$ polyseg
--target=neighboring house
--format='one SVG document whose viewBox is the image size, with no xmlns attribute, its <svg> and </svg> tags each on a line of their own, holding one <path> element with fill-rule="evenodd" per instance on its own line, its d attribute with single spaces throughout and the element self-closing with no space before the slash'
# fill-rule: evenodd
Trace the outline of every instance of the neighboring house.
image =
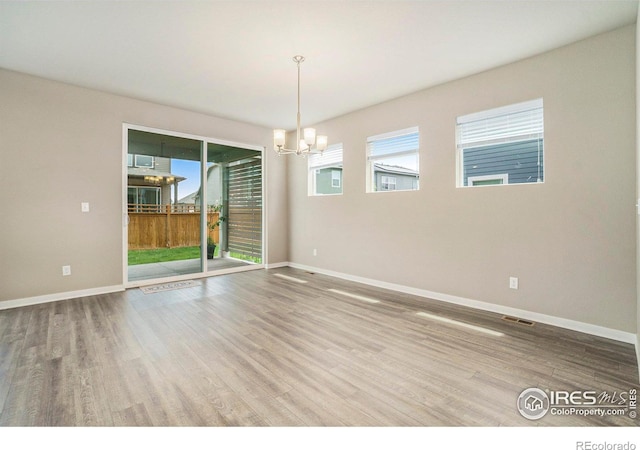
<svg viewBox="0 0 640 450">
<path fill-rule="evenodd" d="M 543 142 L 541 138 L 505 143 L 500 143 L 487 146 L 465 148 L 463 155 L 464 179 L 463 186 L 474 186 L 492 184 L 507 184 L 541 182 L 544 180 L 543 150 Z"/>
<path fill-rule="evenodd" d="M 374 175 L 376 191 L 404 190 L 413 190 L 417 189 L 419 176 L 417 171 L 407 168 L 376 163 L 374 166 Z M 334 166 L 317 169 L 315 173 L 315 181 L 316 185 L 315 190 L 316 194 L 324 195 L 331 194 L 338 194 L 342 193 L 342 166 Z"/>
<path fill-rule="evenodd" d="M 178 176 L 171 173 L 171 159 L 168 158 L 134 154 L 128 154 L 127 184 L 128 204 L 143 205 L 164 205 L 171 204 L 171 191 L 173 190 L 174 198 L 178 199 L 178 184 L 186 178 Z"/>
<path fill-rule="evenodd" d="M 399 166 L 394 166 L 375 163 L 374 166 L 374 185 L 376 191 L 407 190 L 414 190 L 418 189 L 419 175 L 417 171 L 407 168 Z"/>
<path fill-rule="evenodd" d="M 316 185 L 315 192 L 318 195 L 342 194 L 342 166 L 335 166 L 333 167 L 328 167 L 317 169 L 315 169 L 315 181 Z"/>
</svg>

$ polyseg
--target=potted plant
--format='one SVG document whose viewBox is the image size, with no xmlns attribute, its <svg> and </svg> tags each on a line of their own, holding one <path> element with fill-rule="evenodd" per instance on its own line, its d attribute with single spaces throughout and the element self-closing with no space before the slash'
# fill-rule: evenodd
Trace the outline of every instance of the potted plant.
<svg viewBox="0 0 640 450">
<path fill-rule="evenodd" d="M 210 219 L 208 221 L 208 228 L 212 233 L 223 222 L 227 219 L 221 215 L 222 205 L 217 203 L 214 205 L 210 206 L 208 212 L 211 213 L 218 213 L 217 220 L 214 221 Z M 213 239 L 209 232 L 207 235 L 207 258 L 210 259 L 214 258 L 215 251 L 217 244 Z"/>
</svg>

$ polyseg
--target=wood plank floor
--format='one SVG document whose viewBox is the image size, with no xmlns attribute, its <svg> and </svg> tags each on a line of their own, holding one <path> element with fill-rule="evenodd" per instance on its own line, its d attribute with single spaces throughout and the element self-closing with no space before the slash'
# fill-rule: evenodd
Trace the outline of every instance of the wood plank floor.
<svg viewBox="0 0 640 450">
<path fill-rule="evenodd" d="M 283 267 L 202 279 L 199 286 L 147 295 L 137 290 L 0 311 L 0 426 L 580 426 L 639 425 L 628 417 L 547 416 L 535 422 L 521 417 L 516 408 L 517 396 L 526 388 L 619 392 L 639 388 L 634 346 L 540 324 L 530 327 L 505 321 L 500 316 Z M 495 335 L 422 316 L 418 311 L 502 333 Z M 307 281 L 302 284 L 275 274 Z"/>
</svg>

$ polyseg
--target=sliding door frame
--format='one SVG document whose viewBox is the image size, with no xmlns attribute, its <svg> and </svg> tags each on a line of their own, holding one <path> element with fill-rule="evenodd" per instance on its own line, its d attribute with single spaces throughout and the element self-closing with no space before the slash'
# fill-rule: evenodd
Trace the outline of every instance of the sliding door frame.
<svg viewBox="0 0 640 450">
<path fill-rule="evenodd" d="M 122 134 L 122 181 L 121 185 L 122 197 L 122 244 L 123 284 L 124 288 L 130 288 L 154 284 L 161 282 L 169 282 L 214 276 L 225 274 L 265 268 L 267 257 L 267 216 L 266 163 L 266 147 L 173 131 L 128 123 L 123 123 Z M 208 144 L 216 144 L 261 152 L 262 213 L 262 263 L 233 268 L 223 269 L 212 271 L 207 270 L 206 246 L 207 228 L 207 214 L 200 213 L 201 256 L 201 272 L 168 277 L 132 281 L 128 280 L 128 223 L 127 192 L 128 184 L 127 176 L 128 140 L 129 130 L 134 130 L 183 138 L 201 141 L 201 176 L 200 183 L 203 195 L 200 203 L 207 206 L 207 188 L 205 187 L 207 178 L 207 156 Z"/>
</svg>

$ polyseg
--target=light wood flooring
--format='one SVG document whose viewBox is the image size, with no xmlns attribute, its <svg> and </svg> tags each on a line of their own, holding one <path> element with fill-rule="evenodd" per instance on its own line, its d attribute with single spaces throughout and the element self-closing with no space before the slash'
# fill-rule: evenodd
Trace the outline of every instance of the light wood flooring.
<svg viewBox="0 0 640 450">
<path fill-rule="evenodd" d="M 540 324 L 530 327 L 503 321 L 500 316 L 288 268 L 237 273 L 200 280 L 200 286 L 146 295 L 136 288 L 123 292 L 0 311 L 0 426 L 524 426 L 639 425 L 628 417 L 547 416 L 535 422 L 521 417 L 516 408 L 517 396 L 526 388 L 606 391 L 610 393 L 639 389 L 634 346 Z M 420 316 L 419 311 L 503 333 L 497 336 Z M 278 277 L 277 273 L 303 280 L 304 284 Z"/>
</svg>

